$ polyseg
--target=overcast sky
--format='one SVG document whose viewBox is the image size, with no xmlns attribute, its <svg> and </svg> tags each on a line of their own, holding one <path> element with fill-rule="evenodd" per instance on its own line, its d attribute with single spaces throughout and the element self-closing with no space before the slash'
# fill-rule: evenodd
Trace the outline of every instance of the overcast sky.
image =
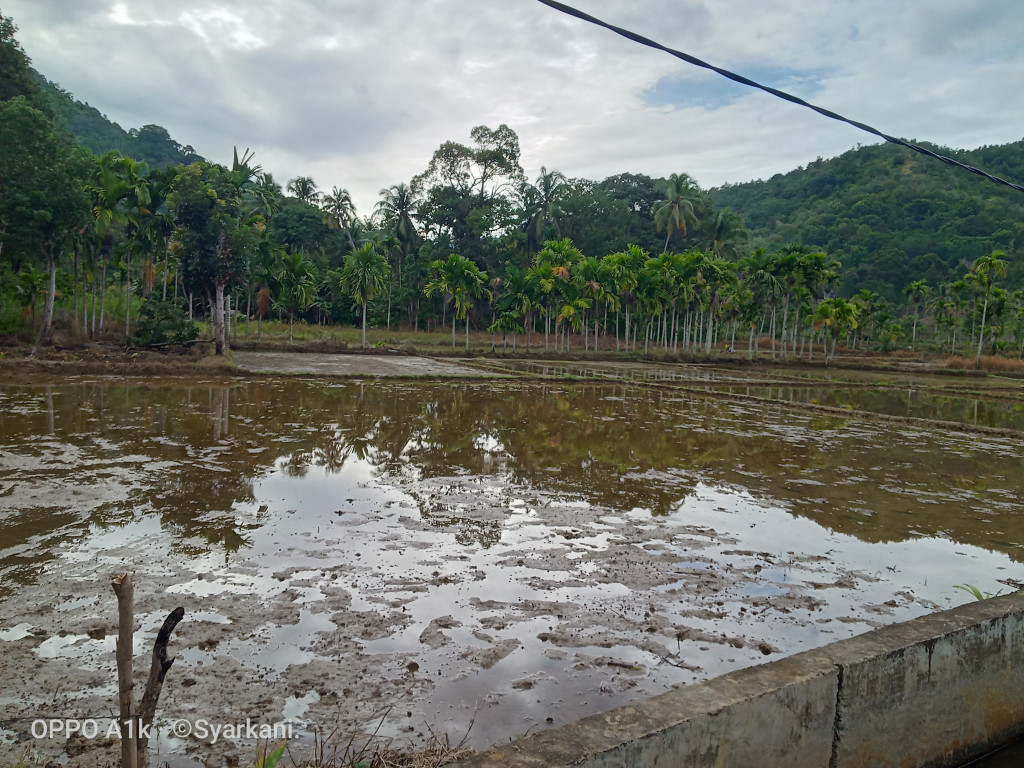
<svg viewBox="0 0 1024 768">
<path fill-rule="evenodd" d="M 298 174 L 312 176 L 320 188 L 348 187 L 361 214 L 369 214 L 381 188 L 408 179 L 425 168 L 433 151 L 446 139 L 468 143 L 472 126 L 507 124 L 519 134 L 527 177 L 535 178 L 541 166 L 596 180 L 623 171 L 659 176 L 686 171 L 703 187 L 762 178 L 875 141 L 873 137 L 551 10 L 533 0 L 2 0 L 0 10 L 19 24 L 19 39 L 38 70 L 127 129 L 155 122 L 211 160 L 230 163 L 232 147 L 249 148 L 282 185 Z M 576 0 L 575 7 L 725 68 L 795 94 L 890 134 L 964 149 L 1024 139 L 1024 0 Z"/>
</svg>

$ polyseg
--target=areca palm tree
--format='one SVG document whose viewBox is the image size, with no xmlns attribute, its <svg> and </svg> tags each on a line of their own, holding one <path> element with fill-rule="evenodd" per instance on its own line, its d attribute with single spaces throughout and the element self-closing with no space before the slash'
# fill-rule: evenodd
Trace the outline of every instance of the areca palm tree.
<svg viewBox="0 0 1024 768">
<path fill-rule="evenodd" d="M 293 342 L 293 327 L 296 314 L 300 313 L 310 306 L 317 292 L 316 268 L 303 252 L 281 253 L 280 265 L 277 271 L 277 281 L 281 297 L 287 307 L 289 315 L 289 344 Z"/>
<path fill-rule="evenodd" d="M 714 319 L 719 310 L 720 294 L 736 280 L 733 264 L 715 256 L 707 254 L 701 254 L 702 258 L 697 263 L 698 273 L 700 282 L 705 285 L 708 302 L 708 319 L 705 342 L 705 355 L 710 356 L 713 341 Z"/>
<path fill-rule="evenodd" d="M 831 363 L 834 359 L 838 338 L 844 330 L 857 328 L 860 310 L 858 306 L 843 298 L 831 298 L 820 301 L 815 309 L 814 320 L 814 330 L 828 329 L 832 338 L 831 350 L 826 359 L 827 364 Z"/>
<path fill-rule="evenodd" d="M 637 245 L 629 245 L 626 250 L 608 256 L 604 259 L 610 266 L 612 283 L 620 304 L 625 309 L 625 329 L 626 351 L 629 351 L 630 330 L 630 307 L 635 298 L 634 293 L 637 287 L 640 271 L 650 255 Z M 616 321 L 616 334 L 618 334 L 618 325 Z"/>
<path fill-rule="evenodd" d="M 534 256 L 533 263 L 534 273 L 546 297 L 545 350 L 547 350 L 547 338 L 552 308 L 551 304 L 552 298 L 559 300 L 559 308 L 567 303 L 567 292 L 571 293 L 573 289 L 569 286 L 571 272 L 575 265 L 584 258 L 582 252 L 574 246 L 570 239 L 564 238 L 557 240 L 548 240 L 541 251 Z M 556 331 L 560 320 L 556 318 Z"/>
<path fill-rule="evenodd" d="M 664 199 L 655 203 L 651 208 L 657 232 L 666 231 L 664 251 L 667 251 L 672 235 L 678 232 L 685 238 L 687 231 L 687 223 L 696 225 L 695 204 L 699 201 L 700 191 L 695 181 L 686 174 L 673 174 L 668 178 Z"/>
<path fill-rule="evenodd" d="M 975 363 L 975 369 L 980 367 L 986 321 L 989 301 L 996 278 L 1001 277 L 1005 278 L 1007 264 L 1005 260 L 1006 254 L 1002 251 L 994 251 L 989 255 L 978 258 L 971 268 L 972 279 L 984 290 L 984 301 L 981 326 Z"/>
<path fill-rule="evenodd" d="M 757 248 L 740 262 L 740 270 L 744 281 L 750 289 L 754 304 L 760 310 L 762 327 L 767 318 L 767 305 L 771 306 L 771 316 L 770 331 L 774 333 L 775 297 L 780 293 L 782 286 L 778 279 L 774 265 L 775 256 L 766 252 L 763 248 Z M 748 356 L 751 360 L 758 355 L 758 350 L 760 334 L 758 330 L 758 317 L 751 321 L 748 345 Z"/>
<path fill-rule="evenodd" d="M 434 278 L 424 287 L 424 293 L 428 298 L 438 293 L 450 296 L 453 303 L 452 336 L 452 348 L 455 349 L 455 323 L 457 319 L 466 319 L 466 350 L 469 351 L 469 313 L 474 300 L 490 293 L 486 290 L 487 278 L 486 272 L 481 271 L 469 258 L 453 253 L 445 260 L 438 259 L 431 263 L 431 268 L 435 273 Z"/>
<path fill-rule="evenodd" d="M 149 169 L 147 164 L 110 151 L 98 159 L 98 183 L 89 187 L 94 197 L 93 213 L 97 223 L 97 231 L 103 239 L 108 255 L 111 229 L 123 223 L 128 239 L 123 251 L 125 256 L 126 340 L 130 335 L 131 307 L 131 256 L 133 251 L 140 246 L 144 236 L 145 219 L 151 215 L 151 189 L 147 178 Z M 102 309 L 101 305 L 100 331 L 102 331 Z"/>
<path fill-rule="evenodd" d="M 921 279 L 912 282 L 904 288 L 904 293 L 912 302 L 914 309 L 914 314 L 911 350 L 914 350 L 916 345 L 916 328 L 918 323 L 919 315 L 920 302 L 926 298 L 929 293 L 929 287 L 926 280 Z"/>
<path fill-rule="evenodd" d="M 361 304 L 362 312 L 362 348 L 366 348 L 366 307 L 368 302 L 385 290 L 390 269 L 385 257 L 376 251 L 372 243 L 365 243 L 346 255 L 340 279 L 340 288 L 356 302 Z"/>
</svg>

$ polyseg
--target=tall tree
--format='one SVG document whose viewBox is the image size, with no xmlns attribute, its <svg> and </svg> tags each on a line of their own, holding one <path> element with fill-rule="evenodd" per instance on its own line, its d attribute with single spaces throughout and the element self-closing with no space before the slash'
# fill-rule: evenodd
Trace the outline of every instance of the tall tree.
<svg viewBox="0 0 1024 768">
<path fill-rule="evenodd" d="M 424 292 L 428 298 L 438 293 L 451 297 L 453 305 L 452 334 L 452 347 L 455 351 L 455 323 L 457 319 L 466 319 L 466 332 L 465 349 L 469 351 L 469 315 L 474 299 L 487 295 L 487 275 L 470 260 L 463 256 L 453 253 L 445 260 L 436 260 L 430 264 L 435 276 L 425 287 Z"/>
<path fill-rule="evenodd" d="M 0 253 L 10 258 L 17 256 L 32 260 L 41 258 L 46 265 L 48 278 L 43 318 L 36 340 L 36 347 L 52 343 L 52 318 L 56 287 L 57 263 L 76 230 L 84 230 L 88 215 L 88 199 L 84 190 L 84 179 L 88 169 L 88 160 L 68 139 L 55 131 L 48 117 L 31 106 L 22 95 L 0 103 Z"/>
<path fill-rule="evenodd" d="M 287 308 L 289 317 L 289 344 L 293 343 L 293 330 L 295 318 L 314 302 L 317 290 L 317 276 L 315 266 L 302 250 L 280 253 L 280 260 L 276 275 L 276 280 L 281 298 Z"/>
<path fill-rule="evenodd" d="M 914 350 L 916 346 L 916 330 L 919 317 L 920 303 L 929 295 L 929 287 L 926 280 L 920 279 L 912 282 L 904 288 L 904 293 L 911 301 L 914 311 L 911 349 Z"/>
<path fill-rule="evenodd" d="M 663 250 L 667 252 L 672 235 L 678 232 L 682 237 L 686 237 L 688 224 L 696 224 L 695 207 L 700 198 L 700 191 L 695 181 L 685 173 L 678 174 L 672 173 L 666 181 L 665 198 L 653 204 L 652 213 L 658 231 L 667 231 Z"/>
<path fill-rule="evenodd" d="M 981 329 L 979 335 L 977 353 L 975 363 L 975 368 L 979 368 L 981 363 L 981 357 L 984 340 L 984 335 L 990 296 L 994 285 L 997 278 L 1005 278 L 1007 266 L 1005 259 L 1006 255 L 1003 251 L 993 251 L 992 253 L 977 259 L 971 269 L 971 275 L 974 280 L 984 292 L 984 300 L 981 324 Z"/>
<path fill-rule="evenodd" d="M 321 205 L 323 212 L 323 220 L 332 230 L 343 231 L 347 235 L 351 249 L 356 250 L 356 243 L 351 229 L 357 220 L 356 210 L 348 190 L 334 186 L 331 193 L 324 196 Z"/>
<path fill-rule="evenodd" d="M 223 356 L 226 344 L 224 317 L 224 292 L 235 284 L 244 284 L 252 258 L 258 250 L 263 220 L 247 212 L 241 190 L 236 184 L 239 175 L 230 174 L 222 168 L 204 163 L 196 163 L 183 169 L 176 180 L 170 201 L 178 227 L 173 239 L 180 245 L 182 277 L 187 288 L 205 293 L 210 306 L 216 354 Z"/>
<path fill-rule="evenodd" d="M 286 190 L 295 197 L 307 204 L 312 205 L 316 205 L 320 199 L 321 195 L 314 180 L 310 177 L 306 176 L 299 176 L 290 180 L 286 186 Z"/>
<path fill-rule="evenodd" d="M 357 303 L 362 305 L 362 348 L 366 347 L 366 314 L 367 303 L 386 289 L 390 268 L 384 255 L 377 252 L 372 243 L 365 243 L 345 256 L 343 268 L 340 279 L 341 290 L 350 296 Z"/>
</svg>

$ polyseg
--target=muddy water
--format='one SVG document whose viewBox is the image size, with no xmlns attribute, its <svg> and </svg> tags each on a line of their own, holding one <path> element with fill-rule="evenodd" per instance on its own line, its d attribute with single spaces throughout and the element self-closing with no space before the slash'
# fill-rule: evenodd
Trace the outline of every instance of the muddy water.
<svg viewBox="0 0 1024 768">
<path fill-rule="evenodd" d="M 114 700 L 113 645 L 117 614 L 108 578 L 123 569 L 136 571 L 138 646 L 150 643 L 163 616 L 179 603 L 187 612 L 171 646 L 178 655 L 160 703 L 165 718 L 295 720 L 305 728 L 378 731 L 385 736 L 421 741 L 428 730 L 445 731 L 484 746 L 684 684 L 972 599 L 957 583 L 993 592 L 1019 584 L 1024 557 L 1023 450 L 1020 441 L 799 413 L 779 404 L 739 403 L 626 383 L 565 384 L 268 381 L 181 381 L 160 385 L 92 380 L 0 388 L 0 733 L 3 759 L 36 749 L 51 757 L 65 749 L 64 740 L 31 739 L 32 718 L 109 716 Z M 251 756 L 252 744 L 164 738 L 156 746 L 175 764 Z M 70 759 L 94 765 L 94 751 Z"/>
</svg>

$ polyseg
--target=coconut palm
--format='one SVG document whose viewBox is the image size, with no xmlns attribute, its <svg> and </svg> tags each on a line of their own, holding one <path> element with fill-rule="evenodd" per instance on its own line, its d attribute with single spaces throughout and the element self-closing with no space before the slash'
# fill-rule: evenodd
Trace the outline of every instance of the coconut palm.
<svg viewBox="0 0 1024 768">
<path fill-rule="evenodd" d="M 410 187 L 404 183 L 400 183 L 380 191 L 381 200 L 376 204 L 375 212 L 380 218 L 382 225 L 392 230 L 396 238 L 402 245 L 403 254 L 408 252 L 419 237 L 414 220 L 418 210 L 419 202 Z M 348 195 L 347 191 L 334 189 L 335 191 Z M 325 203 L 331 196 L 326 196 Z M 347 201 L 351 206 L 351 199 Z"/>
<path fill-rule="evenodd" d="M 742 216 L 729 209 L 723 209 L 714 213 L 705 225 L 708 241 L 708 246 L 712 253 L 720 258 L 732 261 L 737 260 L 741 248 L 748 242 L 749 236 L 743 225 Z"/>
<path fill-rule="evenodd" d="M 664 251 L 667 251 L 672 235 L 678 232 L 685 238 L 688 224 L 696 225 L 695 205 L 700 200 L 700 191 L 695 181 L 685 174 L 672 174 L 667 180 L 665 199 L 657 202 L 652 206 L 652 212 L 657 232 L 666 231 Z"/>
<path fill-rule="evenodd" d="M 372 243 L 366 243 L 346 254 L 340 280 L 340 288 L 356 302 L 362 305 L 362 347 L 366 348 L 366 307 L 368 302 L 385 290 L 390 270 L 386 257 L 377 252 Z"/>
<path fill-rule="evenodd" d="M 557 170 L 548 171 L 542 166 L 538 177 L 533 185 L 527 184 L 521 193 L 528 245 L 532 247 L 543 240 L 549 227 L 553 228 L 557 238 L 561 236 L 560 225 L 565 213 L 561 206 L 566 188 L 567 178 Z"/>
<path fill-rule="evenodd" d="M 320 201 L 321 195 L 315 182 L 311 177 L 305 176 L 299 176 L 289 181 L 286 186 L 286 190 L 295 197 L 307 204 L 311 205 L 315 205 Z"/>
<path fill-rule="evenodd" d="M 352 250 L 356 250 L 356 244 L 351 228 L 357 219 L 356 211 L 349 192 L 345 189 L 334 187 L 331 193 L 323 196 L 321 203 L 321 208 L 323 212 L 323 221 L 333 230 L 341 230 L 346 233 Z"/>
</svg>

